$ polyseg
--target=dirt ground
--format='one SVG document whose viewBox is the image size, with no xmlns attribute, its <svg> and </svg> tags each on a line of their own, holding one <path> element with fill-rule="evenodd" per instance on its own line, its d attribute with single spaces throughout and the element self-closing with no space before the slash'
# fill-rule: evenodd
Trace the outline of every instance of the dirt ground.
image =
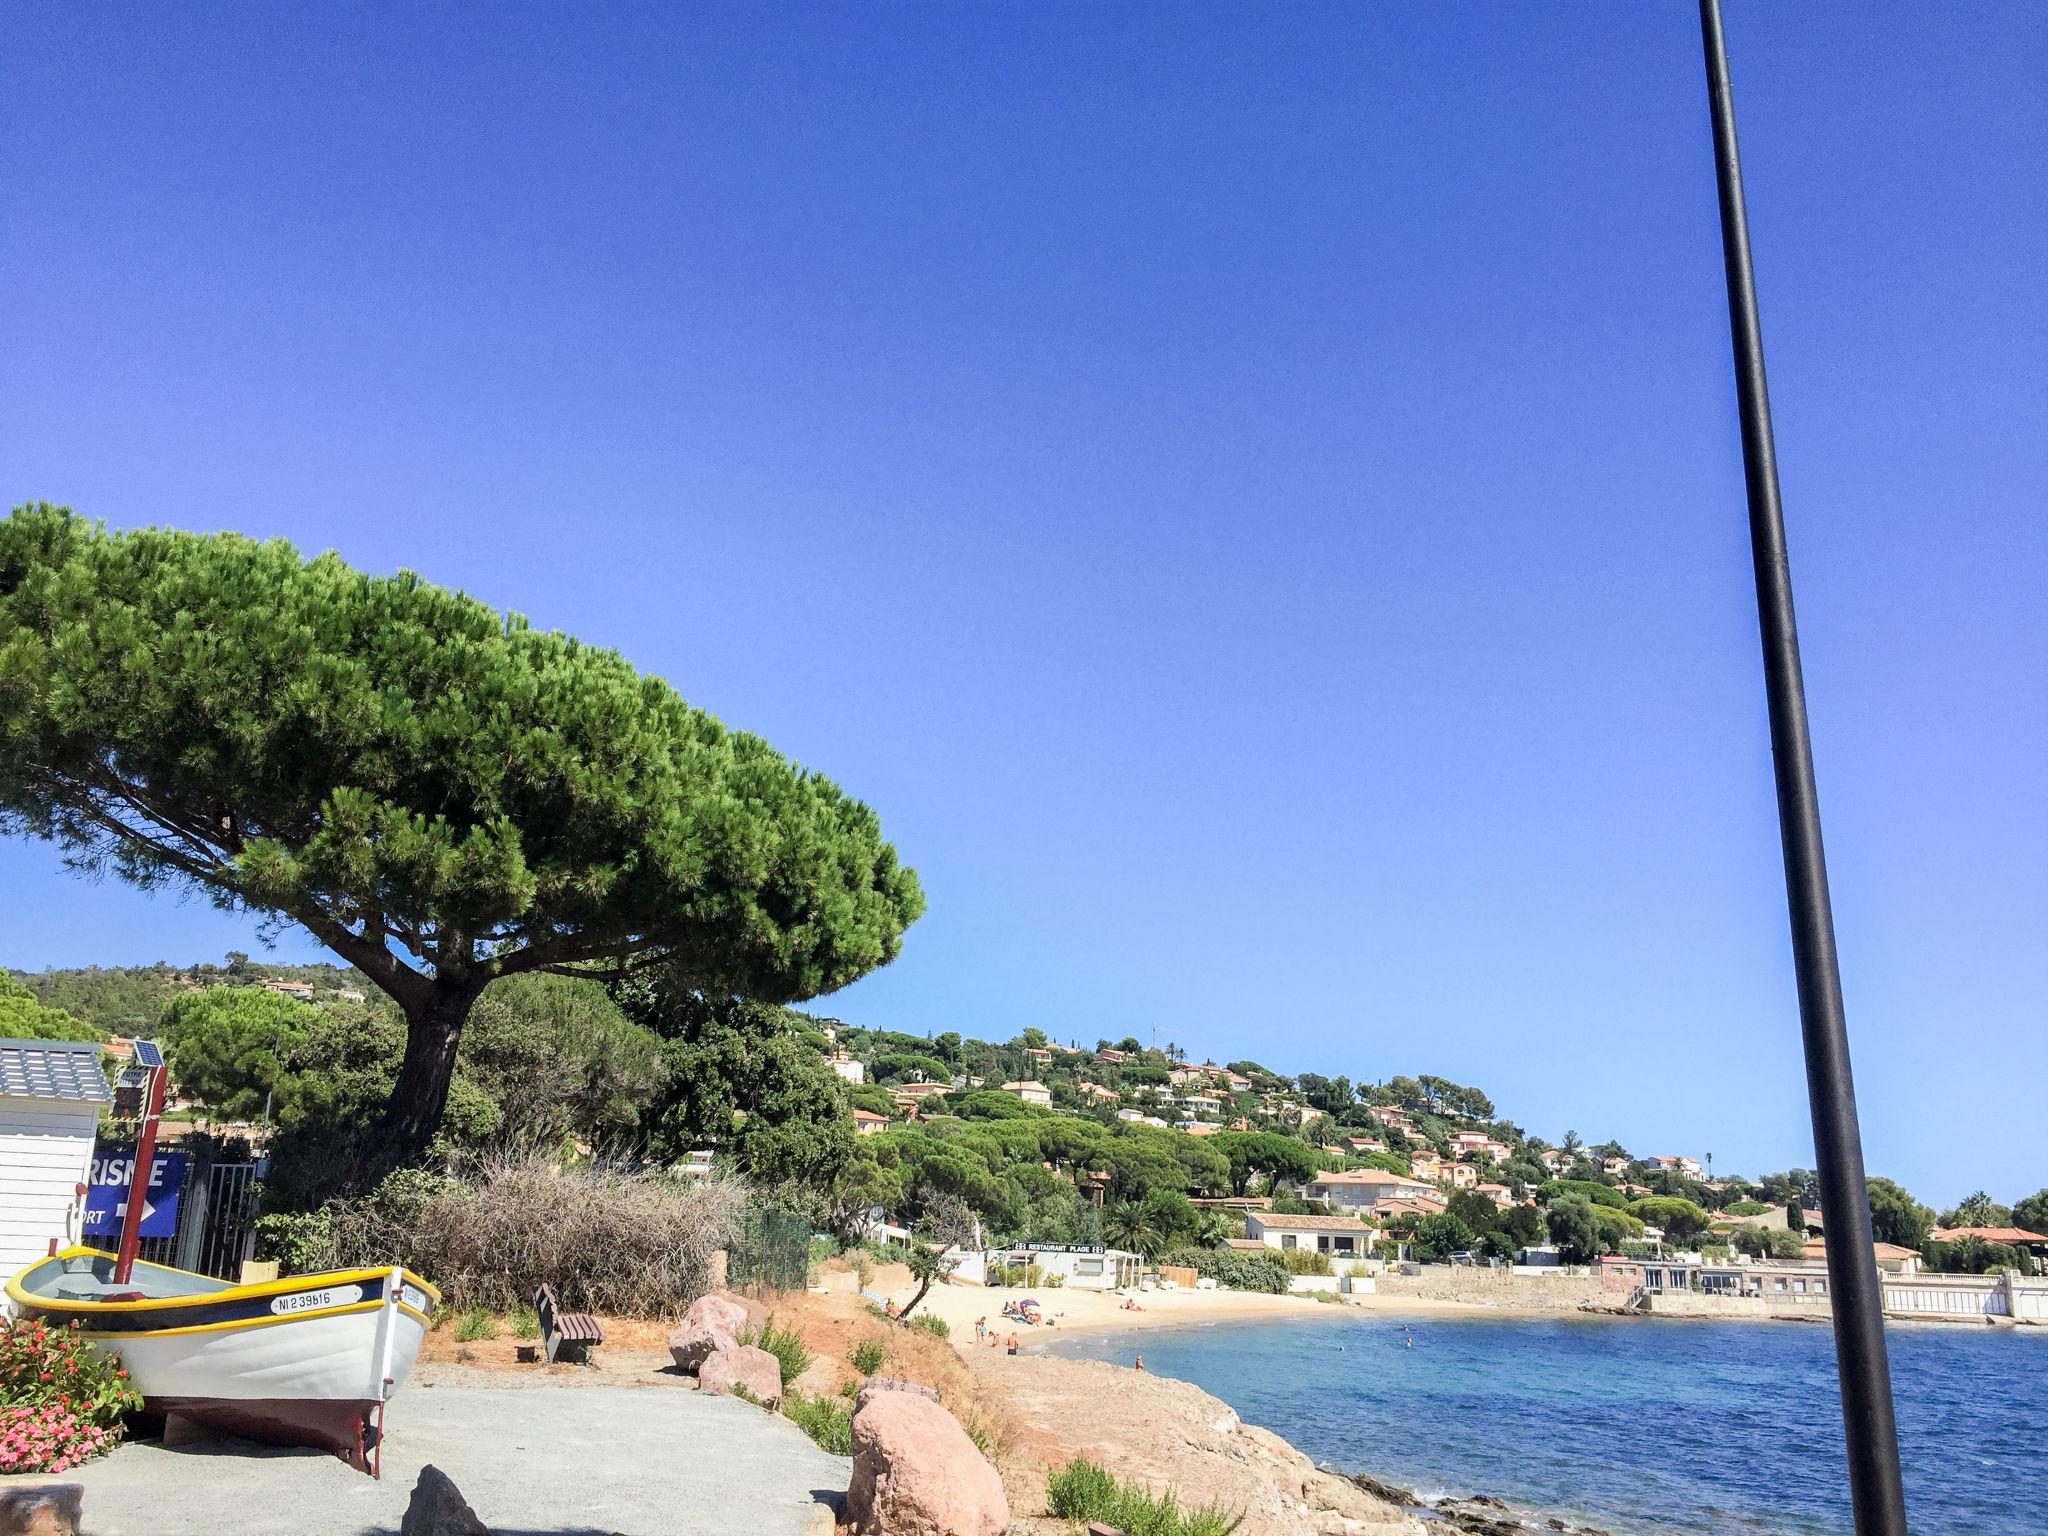
<svg viewBox="0 0 2048 1536">
<path fill-rule="evenodd" d="M 849 1358 L 858 1343 L 875 1340 L 885 1352 L 880 1374 L 928 1385 L 993 1457 L 1012 1501 L 1014 1536 L 1069 1536 L 1071 1524 L 1046 1515 L 1047 1477 L 1081 1454 L 1159 1494 L 1171 1490 L 1185 1508 L 1213 1504 L 1246 1515 L 1241 1536 L 1377 1536 L 1426 1530 L 1414 1516 L 1315 1469 L 1307 1458 L 1267 1431 L 1241 1423 L 1229 1406 L 1188 1384 L 1106 1363 L 974 1347 L 973 1318 L 1000 1312 L 1000 1294 L 939 1287 L 933 1312 L 952 1321 L 952 1340 L 879 1317 L 842 1283 L 841 1291 L 741 1300 L 755 1324 L 770 1318 L 800 1334 L 815 1358 L 796 1386 L 813 1395 L 832 1394 L 859 1377 Z M 675 1371 L 665 1348 L 670 1323 L 604 1318 L 607 1339 L 589 1366 L 522 1364 L 516 1358 L 519 1341 L 508 1337 L 457 1344 L 448 1325 L 429 1334 L 413 1377 L 416 1385 L 504 1388 L 643 1387 L 652 1390 L 694 1390 L 694 1382 Z M 900 1302 L 916 1291 L 906 1270 L 892 1265 L 874 1274 L 867 1289 Z"/>
</svg>

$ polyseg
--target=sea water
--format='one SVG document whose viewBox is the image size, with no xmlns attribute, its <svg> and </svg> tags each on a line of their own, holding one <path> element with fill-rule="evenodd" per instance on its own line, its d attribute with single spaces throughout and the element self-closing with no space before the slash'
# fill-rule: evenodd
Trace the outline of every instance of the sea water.
<svg viewBox="0 0 2048 1536">
<path fill-rule="evenodd" d="M 1297 1321 L 1238 1323 L 1069 1337 L 1052 1347 L 1063 1355 L 1131 1363 L 1196 1384 L 1317 1459 L 1428 1495 L 1488 1493 L 1535 1513 L 1624 1533 L 1840 1533 L 1851 1527 L 1832 1335 L 1824 1324 L 1362 1314 L 1332 1309 Z M 1909 1513 L 1914 1532 L 2039 1536 L 2048 1530 L 2048 1330 L 1909 1325 L 1887 1332 Z"/>
</svg>

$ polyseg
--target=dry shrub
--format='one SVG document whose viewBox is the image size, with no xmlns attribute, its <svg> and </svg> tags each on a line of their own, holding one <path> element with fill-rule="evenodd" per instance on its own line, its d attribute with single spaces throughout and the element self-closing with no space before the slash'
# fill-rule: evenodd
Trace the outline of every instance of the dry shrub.
<svg viewBox="0 0 2048 1536">
<path fill-rule="evenodd" d="M 602 1165 L 565 1169 L 537 1154 L 486 1158 L 455 1176 L 411 1169 L 392 1175 L 369 1196 L 330 1204 L 325 1210 L 328 1267 L 402 1263 L 439 1287 L 451 1306 L 505 1313 L 530 1302 L 539 1283 L 551 1284 L 565 1309 L 634 1317 L 671 1318 L 712 1287 L 714 1254 L 731 1246 L 740 1232 L 747 1197 L 744 1184 L 721 1175 L 696 1177 Z"/>
</svg>

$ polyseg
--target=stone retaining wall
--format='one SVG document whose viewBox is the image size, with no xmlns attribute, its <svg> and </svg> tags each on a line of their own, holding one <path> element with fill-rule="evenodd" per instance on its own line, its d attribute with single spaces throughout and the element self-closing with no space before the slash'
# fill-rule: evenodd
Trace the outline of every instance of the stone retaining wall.
<svg viewBox="0 0 2048 1536">
<path fill-rule="evenodd" d="M 1516 1274 L 1506 1270 L 1458 1266 L 1427 1266 L 1420 1275 L 1411 1276 L 1389 1271 L 1378 1276 L 1377 1294 L 1390 1297 L 1414 1297 L 1472 1304 L 1565 1311 L 1591 1306 L 1613 1306 L 1618 1299 L 1606 1291 L 1599 1274 Z"/>
</svg>

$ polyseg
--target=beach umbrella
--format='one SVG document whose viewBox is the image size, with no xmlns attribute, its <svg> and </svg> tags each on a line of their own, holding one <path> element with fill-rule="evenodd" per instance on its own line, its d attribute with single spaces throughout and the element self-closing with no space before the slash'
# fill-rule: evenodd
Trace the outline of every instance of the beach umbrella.
<svg viewBox="0 0 2048 1536">
<path fill-rule="evenodd" d="M 1719 195 L 1720 218 L 1768 707 L 1800 1013 L 1819 1181 L 1828 1230 L 1827 1267 L 1855 1528 L 1859 1536 L 1908 1536 L 1882 1308 L 1830 902 L 1796 628 L 1727 56 L 1719 0 L 1699 0 Z"/>
</svg>

